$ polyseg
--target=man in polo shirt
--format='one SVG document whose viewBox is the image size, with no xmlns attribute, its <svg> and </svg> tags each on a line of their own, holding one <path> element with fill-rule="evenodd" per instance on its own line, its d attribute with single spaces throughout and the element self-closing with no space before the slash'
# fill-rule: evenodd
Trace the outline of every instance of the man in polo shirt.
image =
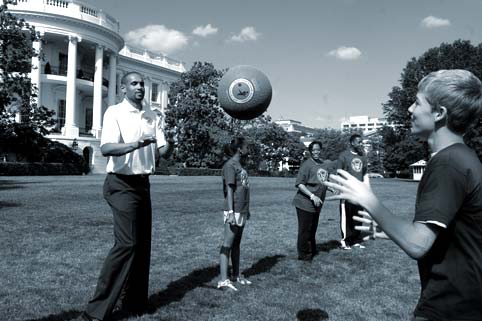
<svg viewBox="0 0 482 321">
<path fill-rule="evenodd" d="M 147 106 L 142 104 L 145 92 L 143 78 L 139 73 L 131 72 L 122 77 L 120 88 L 124 94 L 124 101 L 108 108 L 104 116 L 101 143 L 101 153 L 108 157 L 107 174 L 103 189 L 105 198 L 112 210 L 113 214 L 115 243 L 104 262 L 94 295 L 82 316 L 86 320 L 102 320 L 110 316 L 115 307 L 136 314 L 141 314 L 147 307 L 150 261 L 152 220 L 149 175 L 154 173 L 156 161 L 156 150 L 160 156 L 168 156 L 172 150 L 172 144 L 165 139 L 160 117 Z"/>
<path fill-rule="evenodd" d="M 364 153 L 362 142 L 362 137 L 358 134 L 354 134 L 350 136 L 349 144 L 350 142 L 349 148 L 340 154 L 338 159 L 337 168 L 342 169 L 348 172 L 359 180 L 369 184 L 369 179 L 367 173 L 367 159 Z M 340 217 L 340 228 L 342 237 L 340 242 L 342 249 L 350 250 L 352 246 L 361 248 L 365 248 L 365 246 L 361 244 L 362 240 L 360 231 L 355 229 L 355 225 L 358 225 L 352 217 L 358 215 L 358 211 L 363 210 L 363 208 L 358 205 L 348 201 L 341 200 L 339 205 Z"/>
<path fill-rule="evenodd" d="M 475 152 L 464 144 L 463 136 L 471 124 L 480 120 L 482 113 L 482 82 L 470 72 L 463 70 L 442 70 L 429 74 L 420 81 L 415 103 L 409 108 L 412 124 L 412 132 L 427 140 L 432 155 L 418 188 L 413 221 L 407 221 L 401 217 L 394 215 L 382 204 L 369 187 L 344 171 L 338 170 L 340 176 L 333 175 L 329 178 L 335 183 L 324 183 L 340 191 L 339 195 L 330 197 L 330 199 L 346 199 L 359 204 L 365 208 L 388 236 L 410 256 L 418 261 L 421 284 L 421 295 L 414 312 L 413 320 L 419 321 L 426 320 L 436 321 L 451 320 L 478 321 L 482 320 L 482 165 Z"/>
</svg>

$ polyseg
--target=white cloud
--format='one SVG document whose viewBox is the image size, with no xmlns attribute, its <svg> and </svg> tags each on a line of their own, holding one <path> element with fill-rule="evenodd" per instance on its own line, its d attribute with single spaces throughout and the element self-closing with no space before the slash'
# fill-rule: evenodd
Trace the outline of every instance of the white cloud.
<svg viewBox="0 0 482 321">
<path fill-rule="evenodd" d="M 434 16 L 428 16 L 421 21 L 421 26 L 426 28 L 430 28 L 447 27 L 451 25 L 451 24 L 450 20 L 436 17 Z"/>
<path fill-rule="evenodd" d="M 182 48 L 188 44 L 188 38 L 181 32 L 173 29 L 169 29 L 163 25 L 147 25 L 145 27 L 130 31 L 125 36 L 125 40 L 128 44 L 150 50 L 156 52 L 161 52 L 165 54 L 169 54 Z"/>
<path fill-rule="evenodd" d="M 254 27 L 249 26 L 242 29 L 238 35 L 235 35 L 230 38 L 231 41 L 240 42 L 251 41 L 255 41 L 262 35 L 256 31 Z"/>
<path fill-rule="evenodd" d="M 332 50 L 328 53 L 329 56 L 333 56 L 337 58 L 337 59 L 346 60 L 355 60 L 359 58 L 362 54 L 360 50 L 355 47 L 347 47 L 343 46 L 336 49 Z"/>
<path fill-rule="evenodd" d="M 192 32 L 195 35 L 203 37 L 207 37 L 207 36 L 215 34 L 218 32 L 218 28 L 214 27 L 210 24 L 205 25 L 207 26 L 199 26 L 195 28 Z"/>
</svg>

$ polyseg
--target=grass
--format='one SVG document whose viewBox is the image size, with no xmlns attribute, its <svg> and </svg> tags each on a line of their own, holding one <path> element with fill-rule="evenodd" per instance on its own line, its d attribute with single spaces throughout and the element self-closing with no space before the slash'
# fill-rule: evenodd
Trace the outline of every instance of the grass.
<svg viewBox="0 0 482 321">
<path fill-rule="evenodd" d="M 294 178 L 251 178 L 251 219 L 246 227 L 241 247 L 241 267 L 254 285 L 241 288 L 238 293 L 217 290 L 219 246 L 222 240 L 222 189 L 220 177 L 176 177 L 156 176 L 151 178 L 153 206 L 153 230 L 150 293 L 151 310 L 143 316 L 127 320 L 213 320 L 295 320 L 372 321 L 408 320 L 417 300 L 420 289 L 416 263 L 389 240 L 369 241 L 365 250 L 342 251 L 338 249 L 339 230 L 338 203 L 326 202 L 321 214 L 317 237 L 319 252 L 311 264 L 296 260 L 297 216 L 291 202 L 294 191 Z M 1 248 L 0 277 L 0 320 L 76 320 L 94 291 L 101 265 L 113 242 L 111 212 L 101 194 L 104 175 L 92 176 L 0 177 L 0 238 Z M 397 214 L 411 219 L 417 184 L 387 179 L 374 180 L 372 186 L 390 208 L 397 210 Z"/>
</svg>

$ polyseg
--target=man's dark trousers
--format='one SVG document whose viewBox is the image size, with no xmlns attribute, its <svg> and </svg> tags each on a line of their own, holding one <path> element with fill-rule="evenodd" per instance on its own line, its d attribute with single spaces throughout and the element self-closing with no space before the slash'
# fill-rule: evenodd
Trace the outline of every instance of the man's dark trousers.
<svg viewBox="0 0 482 321">
<path fill-rule="evenodd" d="M 104 184 L 104 197 L 110 206 L 113 214 L 115 243 L 104 262 L 94 296 L 86 308 L 86 312 L 91 316 L 102 320 L 109 316 L 116 305 L 119 304 L 131 311 L 141 313 L 147 306 L 150 262 L 152 217 L 149 179 L 147 175 L 130 175 L 108 174 Z"/>
<path fill-rule="evenodd" d="M 363 210 L 363 208 L 355 204 L 350 203 L 346 201 L 340 201 L 340 225 L 342 237 L 342 241 L 346 241 L 345 242 L 347 246 L 351 246 L 356 243 L 360 243 L 362 241 L 361 236 L 361 232 L 354 227 L 361 225 L 361 223 L 353 219 L 353 216 L 359 216 L 358 211 Z"/>
</svg>

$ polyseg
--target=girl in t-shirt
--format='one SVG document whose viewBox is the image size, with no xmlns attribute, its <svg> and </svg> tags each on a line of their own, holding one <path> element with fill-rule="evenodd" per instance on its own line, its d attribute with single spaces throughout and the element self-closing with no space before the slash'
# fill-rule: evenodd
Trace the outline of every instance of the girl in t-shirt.
<svg viewBox="0 0 482 321">
<path fill-rule="evenodd" d="M 328 179 L 330 170 L 332 165 L 327 162 L 322 162 L 321 155 L 322 143 L 318 141 L 314 141 L 307 147 L 310 155 L 307 160 L 303 162 L 299 170 L 295 185 L 298 190 L 293 200 L 293 204 L 296 208 L 298 219 L 298 229 L 297 248 L 299 260 L 310 261 L 316 253 L 316 239 L 315 239 L 320 213 L 326 193 L 327 188 L 322 183 Z"/>
<path fill-rule="evenodd" d="M 225 145 L 225 153 L 229 158 L 224 165 L 222 170 L 224 201 L 224 238 L 220 253 L 220 280 L 217 285 L 217 288 L 228 288 L 237 291 L 237 289 L 228 277 L 228 269 L 229 257 L 231 256 L 233 280 L 238 284 L 247 285 L 252 283 L 239 274 L 240 248 L 240 244 L 244 226 L 250 215 L 249 210 L 249 182 L 247 173 L 241 164 L 242 158 L 248 154 L 248 145 L 246 141 L 243 137 L 236 137 L 232 139 L 230 144 Z"/>
</svg>

